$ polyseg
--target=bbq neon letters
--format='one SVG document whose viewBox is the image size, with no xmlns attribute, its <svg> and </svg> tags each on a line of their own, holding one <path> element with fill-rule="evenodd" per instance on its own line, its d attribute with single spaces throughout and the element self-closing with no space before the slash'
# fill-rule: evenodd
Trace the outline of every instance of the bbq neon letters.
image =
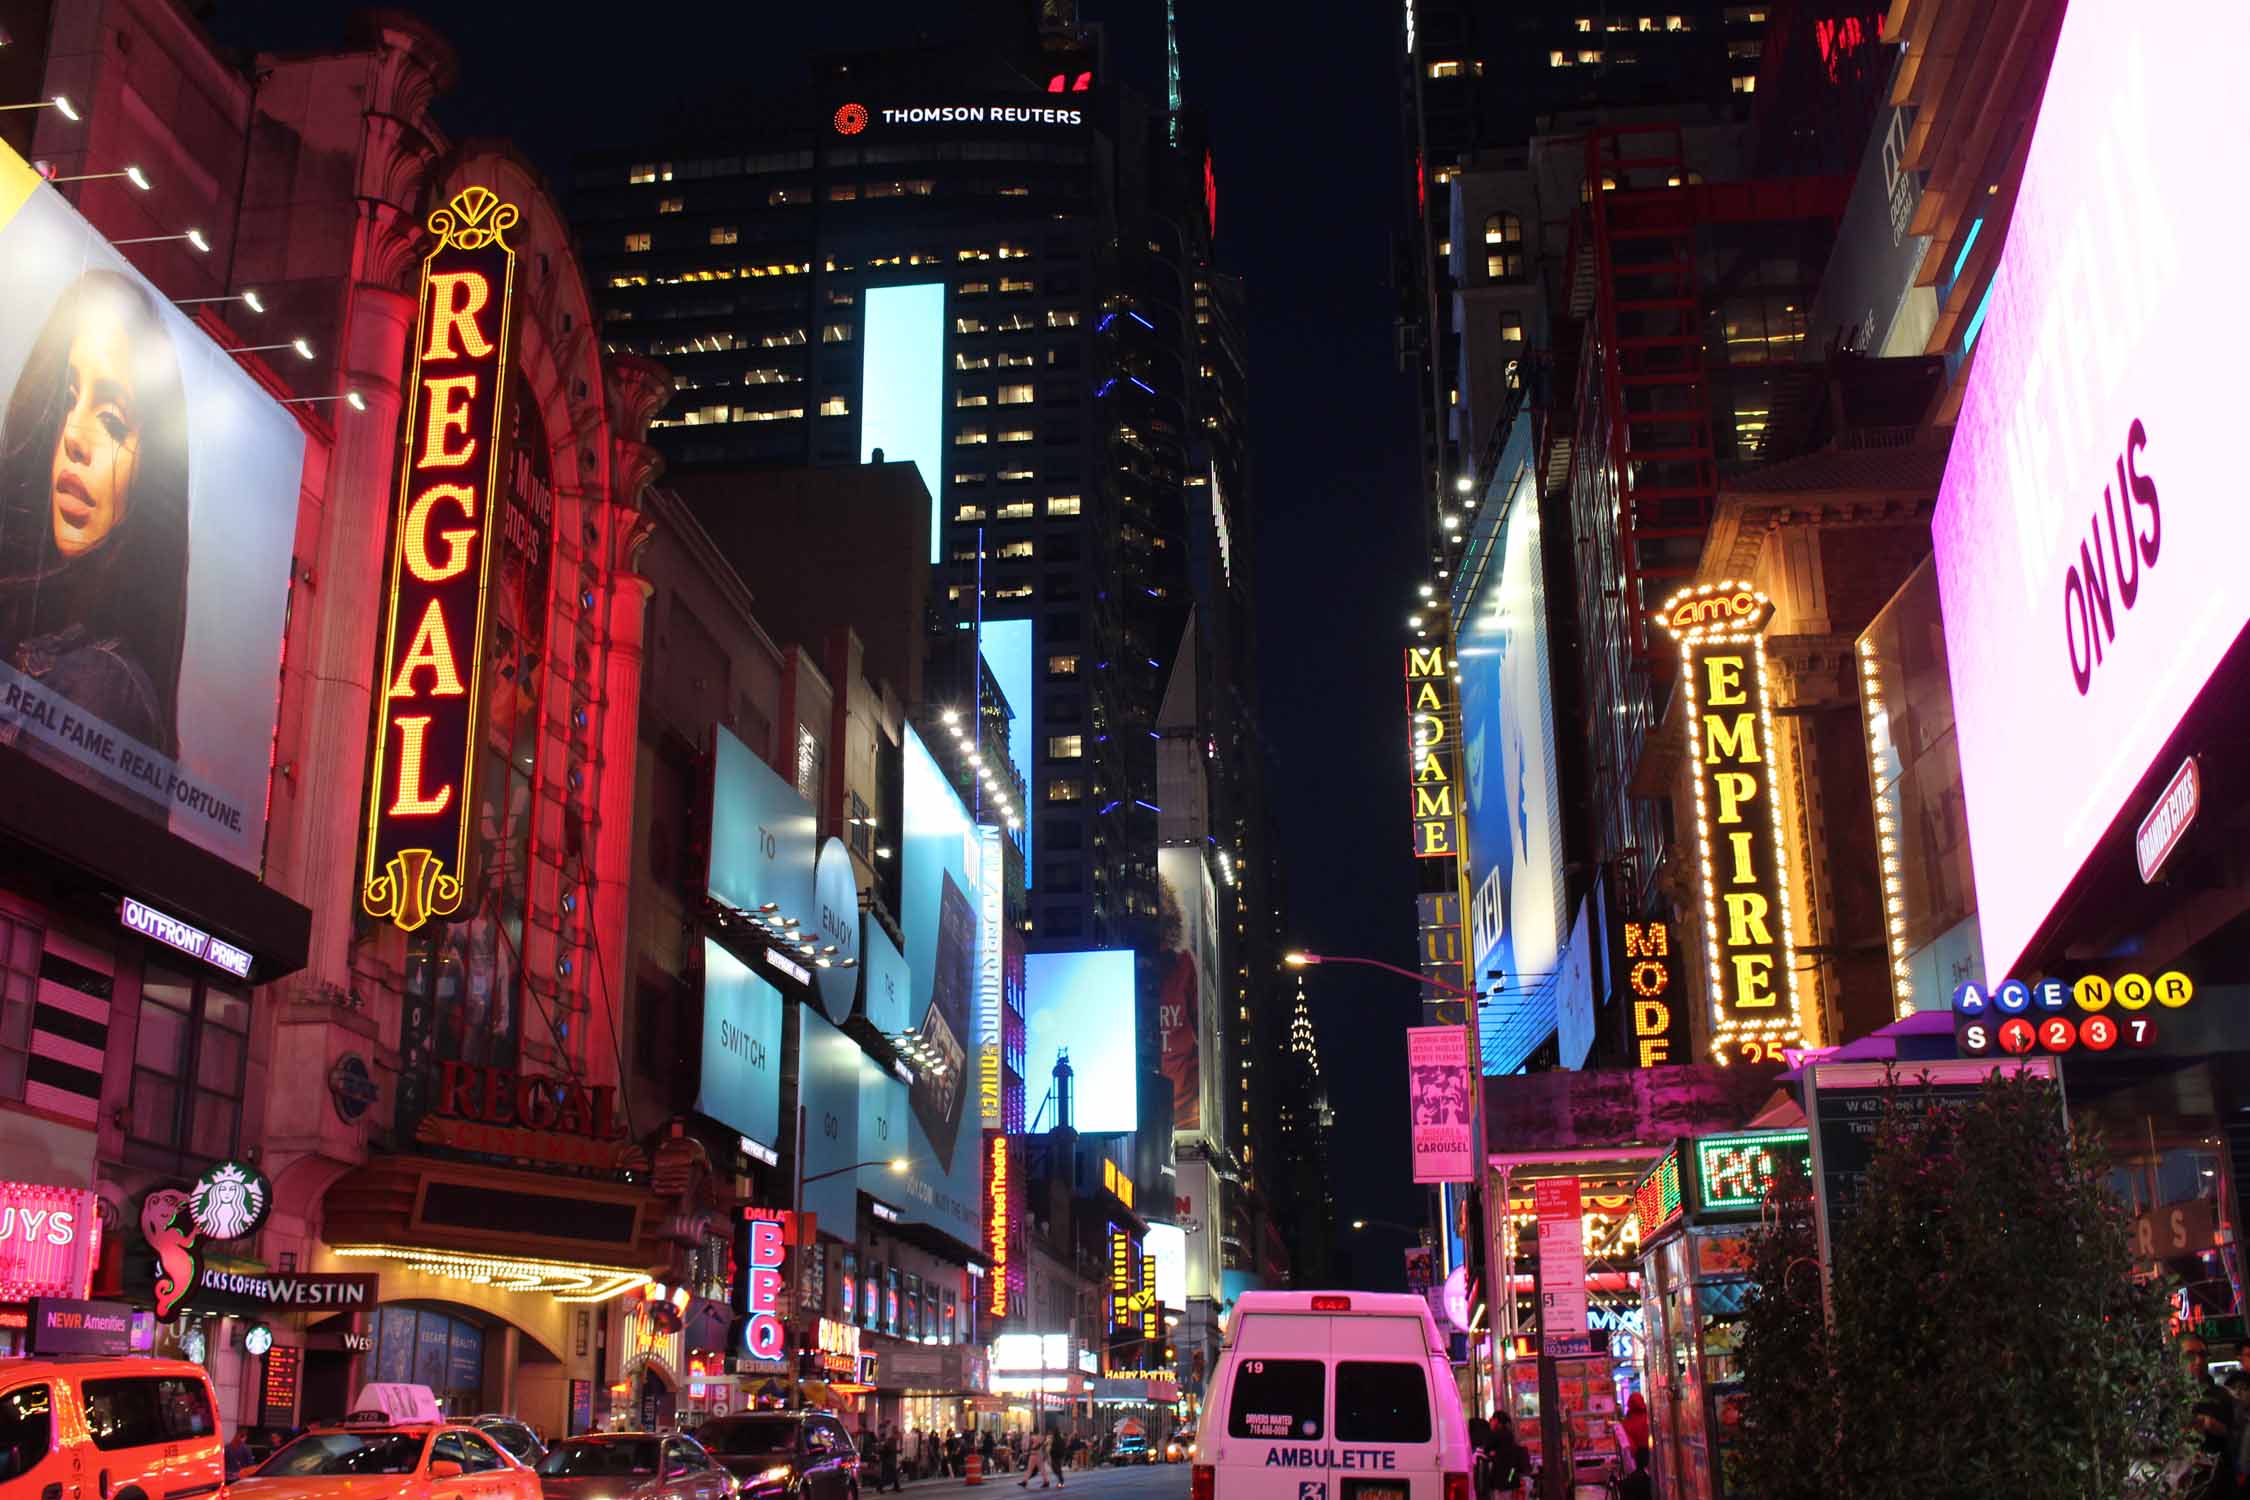
<svg viewBox="0 0 2250 1500">
<path fill-rule="evenodd" d="M 515 252 L 504 239 L 519 211 L 484 187 L 469 187 L 429 216 L 438 241 L 424 262 L 415 352 L 404 423 L 409 445 L 403 457 L 385 627 L 379 728 L 370 783 L 362 901 L 366 912 L 408 931 L 458 910 L 466 882 L 488 577 L 504 442 L 503 386 L 510 356 Z"/>
</svg>

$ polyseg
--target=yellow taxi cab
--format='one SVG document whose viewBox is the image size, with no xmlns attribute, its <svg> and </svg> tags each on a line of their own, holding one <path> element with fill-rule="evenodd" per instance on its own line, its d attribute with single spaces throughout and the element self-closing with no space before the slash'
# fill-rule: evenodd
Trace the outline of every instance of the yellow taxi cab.
<svg viewBox="0 0 2250 1500">
<path fill-rule="evenodd" d="M 541 1500 L 539 1479 L 529 1469 L 472 1426 L 445 1422 L 401 1422 L 379 1412 L 356 1413 L 339 1425 L 315 1427 L 293 1440 L 229 1487 L 233 1500 Z"/>
<path fill-rule="evenodd" d="M 188 1500 L 222 1494 L 226 1474 L 215 1397 L 206 1373 L 197 1365 L 170 1359 L 89 1356 L 0 1361 L 0 1498 L 31 1500 Z"/>
</svg>

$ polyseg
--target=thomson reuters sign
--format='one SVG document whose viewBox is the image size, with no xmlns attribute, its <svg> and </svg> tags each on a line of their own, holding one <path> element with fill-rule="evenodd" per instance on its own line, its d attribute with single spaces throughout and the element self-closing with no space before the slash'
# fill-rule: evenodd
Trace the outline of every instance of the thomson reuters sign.
<svg viewBox="0 0 2250 1500">
<path fill-rule="evenodd" d="M 1086 122 L 1082 108 L 1013 103 L 940 103 L 899 106 L 872 106 L 857 102 L 846 102 L 834 112 L 831 123 L 836 134 L 847 137 L 861 135 L 872 125 L 884 127 L 907 127 L 969 125 L 1042 128 L 1073 128 Z"/>
</svg>

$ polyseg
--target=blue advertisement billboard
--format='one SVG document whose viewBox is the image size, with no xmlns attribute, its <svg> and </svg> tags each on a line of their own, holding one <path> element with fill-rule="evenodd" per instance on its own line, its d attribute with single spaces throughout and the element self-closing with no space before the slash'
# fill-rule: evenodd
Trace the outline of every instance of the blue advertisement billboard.
<svg viewBox="0 0 2250 1500">
<path fill-rule="evenodd" d="M 1485 1074 L 1513 1073 L 1557 1026 L 1555 979 L 1567 931 L 1562 836 L 1537 500 L 1528 459 L 1528 425 L 1519 423 L 1480 513 L 1456 592 L 1456 666 L 1460 675 L 1463 841 L 1471 897 L 1470 942 L 1477 983 L 1488 992 L 1479 1016 Z"/>
<path fill-rule="evenodd" d="M 697 1110 L 770 1149 L 780 1140 L 780 1085 L 783 1002 L 778 990 L 717 944 L 706 939 L 703 946 L 704 970 L 702 1042 Z"/>
<path fill-rule="evenodd" d="M 977 950 L 980 838 L 956 791 L 911 727 L 905 731 L 901 899 L 906 961 L 911 975 L 908 1024 L 936 1065 L 921 1069 L 908 1094 L 910 1164 L 901 1192 L 909 1212 L 971 1246 L 982 1244 L 978 1133 L 970 1103 L 969 1059 Z"/>
<path fill-rule="evenodd" d="M 862 916 L 862 966 L 864 973 L 861 1001 L 864 1018 L 879 1031 L 894 1036 L 907 1030 L 913 981 L 904 956 L 881 925 L 872 916 Z"/>
<path fill-rule="evenodd" d="M 816 819 L 812 808 L 790 783 L 777 774 L 722 725 L 717 731 L 713 781 L 708 889 L 713 897 L 742 910 L 753 911 L 773 902 L 780 917 L 793 918 L 815 931 L 818 914 L 815 903 Z"/>
<path fill-rule="evenodd" d="M 1135 956 L 1131 949 L 1027 953 L 1026 957 L 1026 1081 L 1032 1115 L 1046 1094 L 1058 1052 L 1067 1052 L 1074 1074 L 1075 1127 L 1082 1132 L 1135 1131 L 1139 1128 Z"/>
<path fill-rule="evenodd" d="M 808 1005 L 799 1007 L 799 1092 L 804 1131 L 803 1166 L 803 1208 L 818 1215 L 820 1222 L 848 1235 L 856 1220 L 856 1174 L 848 1170 L 868 1156 L 860 1151 L 860 1067 L 873 1065 L 855 1041 L 822 1018 Z"/>
<path fill-rule="evenodd" d="M 930 561 L 941 562 L 941 521 L 945 312 L 945 286 L 934 283 L 867 288 L 863 327 L 862 461 L 871 461 L 878 449 L 889 462 L 910 461 L 916 464 L 930 496 Z"/>
<path fill-rule="evenodd" d="M 980 632 L 980 654 L 1012 711 L 1007 744 L 1007 757 L 1029 797 L 1032 784 L 1030 750 L 1035 685 L 1033 621 L 1020 620 L 983 621 Z M 1025 818 L 1021 834 L 1027 889 L 1032 883 L 1032 820 Z"/>
</svg>

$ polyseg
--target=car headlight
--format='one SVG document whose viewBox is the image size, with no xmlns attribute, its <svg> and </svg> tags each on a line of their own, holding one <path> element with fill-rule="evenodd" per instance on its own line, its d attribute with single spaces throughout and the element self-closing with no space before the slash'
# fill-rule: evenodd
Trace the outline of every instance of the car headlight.
<svg viewBox="0 0 2250 1500">
<path fill-rule="evenodd" d="M 755 1478 L 754 1483 L 774 1483 L 787 1481 L 793 1475 L 791 1466 L 784 1464 L 769 1467 L 761 1471 Z"/>
</svg>

